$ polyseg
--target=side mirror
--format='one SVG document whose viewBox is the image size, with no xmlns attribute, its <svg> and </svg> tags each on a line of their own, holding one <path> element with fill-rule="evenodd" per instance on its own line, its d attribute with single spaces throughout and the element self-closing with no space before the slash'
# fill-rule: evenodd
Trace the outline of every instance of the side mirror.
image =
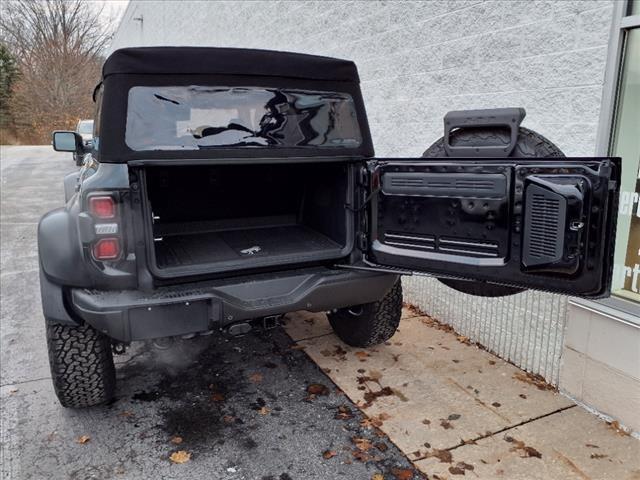
<svg viewBox="0 0 640 480">
<path fill-rule="evenodd" d="M 71 131 L 54 131 L 52 137 L 52 143 L 54 151 L 69 152 L 74 152 L 80 154 L 85 153 L 81 136 L 75 132 Z"/>
</svg>

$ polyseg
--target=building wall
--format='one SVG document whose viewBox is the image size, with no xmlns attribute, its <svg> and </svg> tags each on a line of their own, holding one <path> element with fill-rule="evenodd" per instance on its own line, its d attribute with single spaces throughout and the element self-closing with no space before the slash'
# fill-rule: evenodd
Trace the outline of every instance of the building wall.
<svg viewBox="0 0 640 480">
<path fill-rule="evenodd" d="M 448 110 L 516 106 L 526 107 L 527 115 L 523 125 L 548 137 L 569 156 L 594 155 L 613 5 L 612 0 L 560 1 L 475 1 L 471 0 L 425 1 L 350 1 L 338 2 L 316 1 L 172 2 L 131 0 L 111 48 L 138 45 L 195 45 L 245 47 L 285 50 L 347 58 L 357 62 L 377 156 L 418 156 L 442 134 L 442 118 Z M 529 292 L 500 299 L 480 299 L 457 293 L 433 279 L 422 277 L 405 277 L 406 299 L 439 319 L 450 323 L 461 333 L 529 371 L 543 375 L 550 382 L 558 385 L 561 353 L 567 317 L 567 297 Z"/>
</svg>

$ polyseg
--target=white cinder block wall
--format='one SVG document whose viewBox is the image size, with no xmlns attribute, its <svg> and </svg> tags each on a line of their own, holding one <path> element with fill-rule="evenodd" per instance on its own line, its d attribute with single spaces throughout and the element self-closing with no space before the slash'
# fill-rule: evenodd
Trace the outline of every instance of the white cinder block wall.
<svg viewBox="0 0 640 480">
<path fill-rule="evenodd" d="M 569 156 L 594 155 L 612 10 L 612 0 L 488 1 L 462 0 L 422 1 L 260 1 L 172 2 L 131 0 L 111 48 L 139 45 L 194 45 L 248 47 L 294 51 L 352 59 L 358 64 L 376 152 L 380 156 L 418 156 L 442 134 L 442 118 L 448 110 L 494 107 L 521 106 L 528 110 L 524 125 L 546 135 Z M 566 297 L 530 292 L 502 299 L 479 299 L 462 295 L 428 278 L 404 278 L 406 299 L 512 362 L 557 384 L 567 307 Z"/>
</svg>

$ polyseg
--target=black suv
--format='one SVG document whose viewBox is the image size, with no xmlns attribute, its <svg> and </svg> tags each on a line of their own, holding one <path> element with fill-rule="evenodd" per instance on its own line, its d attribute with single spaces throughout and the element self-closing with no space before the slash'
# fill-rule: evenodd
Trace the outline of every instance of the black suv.
<svg viewBox="0 0 640 480">
<path fill-rule="evenodd" d="M 95 138 L 81 172 L 66 180 L 68 203 L 41 218 L 38 234 L 42 297 L 53 382 L 62 405 L 81 408 L 107 401 L 115 394 L 115 375 L 112 354 L 133 341 L 224 331 L 236 335 L 248 332 L 254 319 L 271 321 L 293 310 L 327 311 L 336 334 L 349 345 L 366 346 L 382 343 L 393 335 L 400 321 L 402 298 L 399 276 L 428 272 L 459 291 L 480 295 L 507 295 L 531 288 L 590 297 L 609 295 L 619 173 L 619 158 L 566 158 L 549 140 L 520 126 L 525 110 L 516 108 L 448 113 L 443 136 L 419 158 L 375 158 L 356 67 L 351 61 L 291 53 L 236 49 L 159 47 L 120 49 L 107 59 L 96 91 Z M 55 150 L 85 153 L 86 148 L 76 133 L 57 131 L 52 138 Z"/>
</svg>

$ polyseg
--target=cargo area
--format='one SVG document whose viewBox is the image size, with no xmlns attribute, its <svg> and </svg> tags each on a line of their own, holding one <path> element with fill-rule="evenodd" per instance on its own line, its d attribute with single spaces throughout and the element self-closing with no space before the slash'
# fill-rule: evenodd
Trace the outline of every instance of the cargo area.
<svg viewBox="0 0 640 480">
<path fill-rule="evenodd" d="M 341 258 L 350 252 L 352 241 L 351 213 L 345 206 L 350 203 L 349 172 L 347 164 L 287 164 L 148 167 L 145 172 L 149 222 L 152 230 L 152 247 L 156 270 L 162 275 L 173 276 L 307 263 Z"/>
</svg>

